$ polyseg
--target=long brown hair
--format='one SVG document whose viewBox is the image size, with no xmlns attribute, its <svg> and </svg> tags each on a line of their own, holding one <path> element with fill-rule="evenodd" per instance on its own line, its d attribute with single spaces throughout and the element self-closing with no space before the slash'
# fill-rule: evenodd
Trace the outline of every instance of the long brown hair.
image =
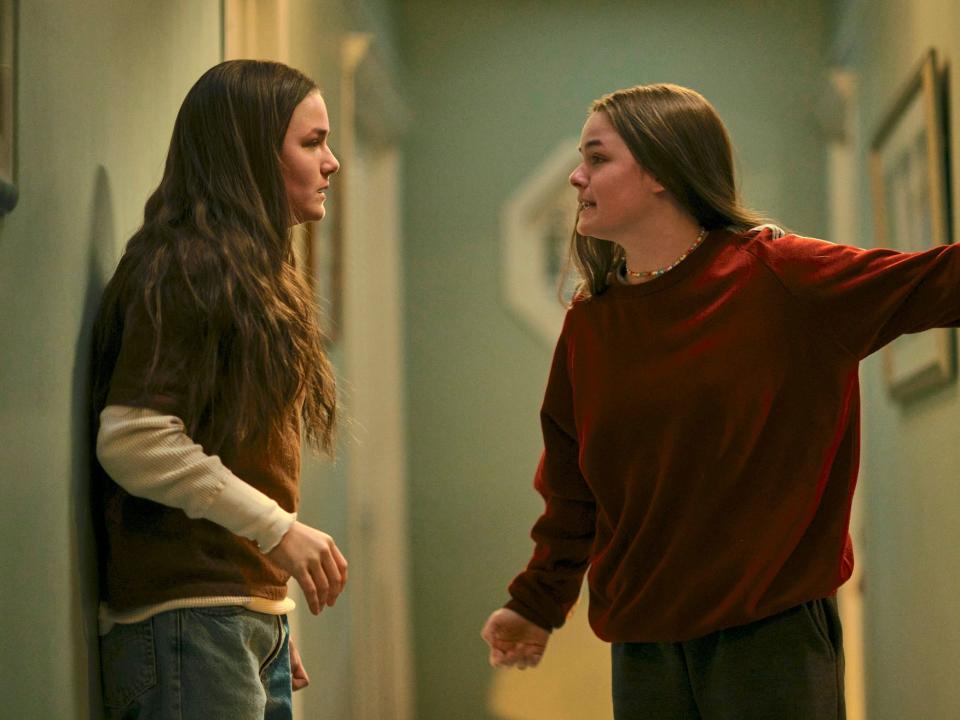
<svg viewBox="0 0 960 720">
<path fill-rule="evenodd" d="M 740 204 L 735 179 L 732 145 L 725 127 L 713 106 L 697 91 L 671 84 L 638 85 L 607 94 L 592 103 L 588 113 L 603 112 L 629 148 L 636 161 L 665 187 L 680 205 L 707 230 L 722 228 L 743 231 L 764 222 L 764 218 Z M 578 234 L 574 228 L 571 240 L 570 260 L 582 279 L 576 291 L 581 298 L 601 293 L 609 286 L 611 274 L 623 261 L 623 250 L 616 243 Z"/>
<path fill-rule="evenodd" d="M 229 442 L 276 438 L 296 421 L 298 409 L 308 441 L 330 452 L 337 409 L 334 376 L 325 352 L 311 294 L 296 271 L 290 231 L 291 215 L 279 161 L 283 138 L 295 107 L 318 86 L 301 72 L 276 62 L 240 60 L 223 62 L 207 71 L 189 91 L 176 118 L 163 178 L 146 203 L 143 226 L 131 237 L 115 274 L 105 289 L 95 332 L 97 362 L 94 381 L 95 409 L 103 408 L 116 361 L 127 310 L 133 304 L 141 305 L 153 328 L 153 350 L 150 368 L 145 368 L 144 391 L 156 390 L 161 362 L 180 376 L 184 385 L 184 422 L 189 434 L 214 450 Z"/>
</svg>

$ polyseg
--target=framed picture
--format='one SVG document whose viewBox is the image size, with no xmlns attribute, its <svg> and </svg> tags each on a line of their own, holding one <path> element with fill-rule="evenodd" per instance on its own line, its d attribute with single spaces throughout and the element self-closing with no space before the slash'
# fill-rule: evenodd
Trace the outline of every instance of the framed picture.
<svg viewBox="0 0 960 720">
<path fill-rule="evenodd" d="M 905 251 L 919 251 L 949 242 L 944 109 L 945 88 L 937 64 L 936 52 L 932 49 L 927 52 L 881 123 L 871 144 L 870 171 L 873 194 L 876 246 Z M 952 382 L 956 374 L 953 329 L 945 328 L 903 336 L 884 349 L 884 370 L 887 387 L 893 397 L 902 400 Z"/>
<path fill-rule="evenodd" d="M 16 34 L 16 0 L 0 0 L 0 218 L 14 208 L 18 197 L 15 172 L 16 150 L 15 134 L 16 128 Z"/>
<path fill-rule="evenodd" d="M 569 185 L 568 177 L 580 161 L 577 138 L 569 138 L 558 145 L 521 183 L 505 202 L 502 212 L 502 272 L 504 293 L 507 304 L 546 345 L 553 346 L 560 332 L 566 311 L 561 299 L 568 301 L 572 296 L 576 279 L 570 274 L 563 278 L 567 251 L 576 218 L 576 190 Z M 561 279 L 565 280 L 564 288 L 559 286 Z"/>
</svg>

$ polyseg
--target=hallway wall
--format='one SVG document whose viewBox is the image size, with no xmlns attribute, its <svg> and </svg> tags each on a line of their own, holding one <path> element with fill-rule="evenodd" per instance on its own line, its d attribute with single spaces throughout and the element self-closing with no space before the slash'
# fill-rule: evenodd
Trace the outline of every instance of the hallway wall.
<svg viewBox="0 0 960 720">
<path fill-rule="evenodd" d="M 409 467 L 419 720 L 492 718 L 488 705 L 494 676 L 478 633 L 488 614 L 506 600 L 506 585 L 530 555 L 529 528 L 543 507 L 531 484 L 540 449 L 538 413 L 552 350 L 505 305 L 500 267 L 500 213 L 503 202 L 561 141 L 575 146 L 589 101 L 605 92 L 637 83 L 671 81 L 696 87 L 715 103 L 734 136 L 747 201 L 807 235 L 824 235 L 824 144 L 813 112 L 824 80 L 825 25 L 817 2 L 575 2 L 571 0 L 484 1 L 406 0 L 401 2 L 400 37 L 416 119 L 406 146 L 406 293 Z M 577 683 L 575 664 L 565 676 Z M 608 688 L 596 686 L 587 691 L 606 694 Z"/>
<path fill-rule="evenodd" d="M 416 120 L 404 149 L 406 379 L 418 719 L 487 719 L 493 678 L 478 631 L 487 614 L 505 600 L 505 586 L 530 555 L 529 528 L 542 507 L 530 484 L 540 449 L 538 411 L 552 350 L 505 305 L 500 272 L 500 206 L 557 143 L 576 140 L 588 102 L 605 91 L 635 83 L 668 80 L 698 88 L 716 104 L 734 136 L 747 201 L 806 235 L 825 234 L 824 147 L 815 114 L 825 80 L 829 20 L 834 24 L 832 58 L 858 75 L 860 104 L 858 157 L 864 169 L 871 130 L 924 49 L 934 44 L 953 65 L 960 54 L 960 0 L 846 0 L 824 17 L 817 2 L 576 2 L 572 0 L 367 0 L 365 18 L 347 17 L 341 0 L 290 0 L 289 61 L 320 80 L 337 127 L 338 57 L 329 39 L 349 29 L 374 29 L 390 63 L 402 58 Z M 25 718 L 98 718 L 94 571 L 86 500 L 87 424 L 83 404 L 90 327 L 99 294 L 161 173 L 174 115 L 187 89 L 221 54 L 219 0 L 21 2 L 19 64 L 19 206 L 0 222 L 0 523 L 0 684 L 4 707 Z M 864 450 L 867 543 L 858 550 L 866 572 L 867 694 L 870 720 L 952 717 L 960 706 L 960 689 L 950 674 L 960 656 L 960 578 L 953 570 L 959 538 L 960 383 L 904 407 L 888 400 L 877 357 L 864 364 L 864 411 L 870 431 Z M 301 629 L 313 683 L 300 702 L 339 720 L 350 716 L 349 624 L 341 603 L 319 619 L 304 617 Z M 348 453 L 335 465 L 305 457 L 304 514 L 340 540 L 346 536 Z M 954 239 L 960 202 L 960 79 L 951 67 Z M 871 244 L 870 204 L 865 170 L 859 187 L 860 244 Z"/>
<path fill-rule="evenodd" d="M 150 4 L 91 0 L 81 3 L 20 1 L 18 123 L 20 201 L 14 212 L 0 220 L 0 474 L 3 490 L 0 506 L 0 619 L 0 682 L 3 711 L 24 720 L 101 717 L 97 689 L 94 567 L 87 506 L 87 418 L 83 403 L 92 317 L 101 291 L 129 234 L 140 224 L 144 201 L 159 179 L 176 110 L 189 86 L 220 57 L 219 1 L 172 0 Z"/>
<path fill-rule="evenodd" d="M 863 364 L 865 443 L 863 449 L 864 484 L 859 490 L 864 509 L 866 543 L 858 549 L 864 572 L 864 592 L 867 716 L 871 720 L 899 720 L 903 718 L 944 718 L 960 716 L 960 687 L 954 677 L 960 658 L 960 574 L 956 571 L 960 532 L 960 445 L 957 440 L 960 423 L 960 384 L 956 383 L 905 405 L 891 401 L 883 382 L 880 353 Z M 859 112 L 857 126 L 860 173 L 859 202 L 860 245 L 871 246 L 873 229 L 867 159 L 870 141 L 880 121 L 928 47 L 934 46 L 948 67 L 949 114 L 951 118 L 953 241 L 960 239 L 960 77 L 956 71 L 960 51 L 960 3 L 956 0 L 883 0 L 876 2 L 850 0 L 837 4 L 833 51 L 834 60 L 853 72 L 858 86 Z"/>
</svg>

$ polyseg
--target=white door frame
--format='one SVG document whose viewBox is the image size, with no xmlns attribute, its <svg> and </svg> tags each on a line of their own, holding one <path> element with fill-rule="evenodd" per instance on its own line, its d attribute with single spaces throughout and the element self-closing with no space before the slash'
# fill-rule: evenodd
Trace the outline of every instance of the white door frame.
<svg viewBox="0 0 960 720">
<path fill-rule="evenodd" d="M 372 38 L 365 34 L 348 34 L 343 40 L 341 61 L 340 154 L 346 187 L 346 211 L 343 217 L 344 304 L 341 337 L 344 355 L 345 403 L 352 435 L 348 453 L 348 544 L 350 549 L 351 679 L 351 720 L 411 720 L 413 713 L 412 638 L 409 603 L 409 545 L 407 527 L 404 380 L 403 306 L 398 137 L 360 129 L 375 127 L 378 99 L 367 95 L 381 93 L 390 79 L 368 62 Z"/>
</svg>

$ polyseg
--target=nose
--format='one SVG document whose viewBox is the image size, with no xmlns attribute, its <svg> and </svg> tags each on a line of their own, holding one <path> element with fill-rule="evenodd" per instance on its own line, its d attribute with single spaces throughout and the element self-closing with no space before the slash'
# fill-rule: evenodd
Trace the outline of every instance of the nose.
<svg viewBox="0 0 960 720">
<path fill-rule="evenodd" d="M 586 184 L 583 168 L 583 164 L 581 162 L 573 171 L 569 176 L 568 180 L 571 185 L 581 190 Z"/>
<path fill-rule="evenodd" d="M 336 173 L 340 168 L 340 163 L 339 161 L 332 151 L 329 152 L 329 157 L 325 159 L 322 168 L 322 173 L 326 176 Z"/>
</svg>

